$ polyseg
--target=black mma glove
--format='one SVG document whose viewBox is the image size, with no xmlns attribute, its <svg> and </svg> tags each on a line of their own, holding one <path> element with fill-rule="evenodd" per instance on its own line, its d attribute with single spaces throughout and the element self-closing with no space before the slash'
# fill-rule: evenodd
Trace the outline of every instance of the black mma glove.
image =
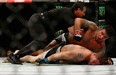
<svg viewBox="0 0 116 75">
<path fill-rule="evenodd" d="M 82 37 L 82 29 L 78 30 L 75 31 L 74 39 L 77 41 L 81 41 Z"/>
</svg>

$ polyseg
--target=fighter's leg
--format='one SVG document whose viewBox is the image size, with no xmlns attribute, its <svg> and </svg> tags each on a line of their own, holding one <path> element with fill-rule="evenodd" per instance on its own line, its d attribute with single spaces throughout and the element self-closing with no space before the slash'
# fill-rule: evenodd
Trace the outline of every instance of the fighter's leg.
<svg viewBox="0 0 116 75">
<path fill-rule="evenodd" d="M 42 49 L 39 49 L 41 50 L 38 50 L 29 54 L 29 55 L 36 56 L 39 54 L 44 52 L 46 50 Z"/>
<path fill-rule="evenodd" d="M 25 62 L 34 62 L 38 59 L 44 59 L 46 55 L 50 50 L 44 52 L 43 50 L 39 50 L 38 53 L 38 55 L 37 56 L 27 55 L 19 59 L 22 61 Z"/>
</svg>

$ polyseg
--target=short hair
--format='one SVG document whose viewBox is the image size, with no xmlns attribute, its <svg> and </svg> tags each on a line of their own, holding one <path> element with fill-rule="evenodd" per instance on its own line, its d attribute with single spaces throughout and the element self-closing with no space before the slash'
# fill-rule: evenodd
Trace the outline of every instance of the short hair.
<svg viewBox="0 0 116 75">
<path fill-rule="evenodd" d="M 102 28 L 105 29 L 109 37 L 116 35 L 115 34 L 115 32 L 112 26 L 108 25 L 106 25 Z"/>
<path fill-rule="evenodd" d="M 83 3 L 85 2 L 76 1 L 78 2 L 75 2 L 71 8 L 73 10 L 75 10 L 79 8 L 82 10 L 84 6 L 87 6 Z"/>
</svg>

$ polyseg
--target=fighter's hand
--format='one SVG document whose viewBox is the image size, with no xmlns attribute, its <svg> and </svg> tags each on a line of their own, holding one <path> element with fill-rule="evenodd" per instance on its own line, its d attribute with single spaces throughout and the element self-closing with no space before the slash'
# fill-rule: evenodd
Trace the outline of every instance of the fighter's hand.
<svg viewBox="0 0 116 75">
<path fill-rule="evenodd" d="M 48 59 L 46 58 L 42 59 L 37 59 L 36 61 L 36 65 L 47 64 L 49 63 Z"/>
<path fill-rule="evenodd" d="M 82 35 L 84 31 L 83 29 L 79 29 L 81 30 L 76 30 L 75 32 L 74 39 L 77 41 L 81 41 L 82 37 Z"/>
</svg>

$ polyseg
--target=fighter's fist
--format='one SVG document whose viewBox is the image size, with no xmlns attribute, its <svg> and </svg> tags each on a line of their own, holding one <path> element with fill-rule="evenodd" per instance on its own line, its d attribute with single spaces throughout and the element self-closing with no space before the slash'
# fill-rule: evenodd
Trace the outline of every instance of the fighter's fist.
<svg viewBox="0 0 116 75">
<path fill-rule="evenodd" d="M 76 30 L 75 32 L 74 39 L 77 41 L 81 41 L 83 32 L 83 29 L 79 29 L 81 30 Z"/>
</svg>

